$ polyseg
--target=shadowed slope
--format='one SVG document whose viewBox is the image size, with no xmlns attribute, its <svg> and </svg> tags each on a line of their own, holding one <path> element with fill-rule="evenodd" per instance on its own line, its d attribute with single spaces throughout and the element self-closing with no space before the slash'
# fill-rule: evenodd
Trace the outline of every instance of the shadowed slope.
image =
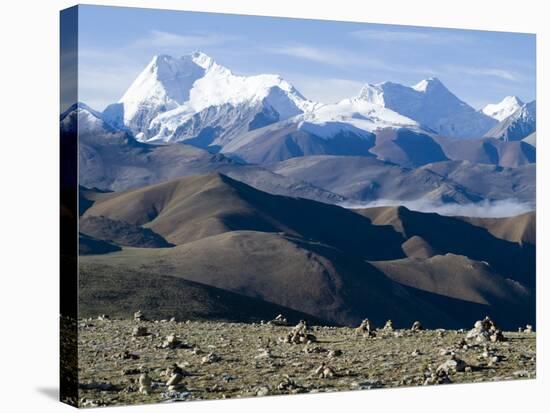
<svg viewBox="0 0 550 413">
<path fill-rule="evenodd" d="M 96 317 L 99 312 L 108 314 L 112 317 L 130 318 L 137 309 L 141 309 L 147 316 L 157 320 L 174 317 L 178 320 L 215 320 L 249 322 L 256 322 L 273 319 L 278 313 L 283 313 L 291 323 L 297 322 L 301 319 L 305 319 L 314 324 L 327 323 L 309 315 L 271 303 L 202 284 L 170 276 L 165 276 L 152 272 L 128 271 L 113 266 L 91 265 L 84 263 L 80 266 L 79 283 L 79 317 Z"/>
<path fill-rule="evenodd" d="M 279 174 L 309 182 L 317 186 L 339 194 L 351 200 L 360 202 L 380 200 L 397 200 L 401 201 L 421 199 L 432 202 L 451 202 L 461 204 L 477 202 L 483 199 L 480 195 L 467 189 L 424 167 L 413 169 L 404 168 L 394 164 L 367 157 L 309 156 L 291 159 L 271 165 L 270 169 Z"/>
<path fill-rule="evenodd" d="M 392 261 L 370 262 L 377 268 L 393 280 L 403 285 L 428 293 L 424 298 L 435 305 L 434 294 L 440 297 L 445 297 L 486 306 L 486 312 L 496 319 L 502 320 L 501 325 L 505 328 L 511 328 L 535 321 L 536 306 L 533 292 L 517 282 L 503 277 L 496 273 L 494 269 L 485 262 L 474 261 L 464 256 L 452 254 L 444 254 L 425 259 L 410 258 Z M 459 311 L 468 311 L 468 306 L 461 306 Z M 450 315 L 457 317 L 456 313 L 451 310 Z"/>
<path fill-rule="evenodd" d="M 129 249 L 107 256 L 82 257 L 83 265 L 106 265 L 115 268 L 117 272 L 151 272 L 179 277 L 288 307 L 332 322 L 350 325 L 356 324 L 367 315 L 377 323 L 382 323 L 389 316 L 402 325 L 410 324 L 417 317 L 432 325 L 443 325 L 455 322 L 442 311 L 419 300 L 364 261 L 350 257 L 331 247 L 277 234 L 263 233 L 251 231 L 235 231 L 206 238 L 168 249 Z"/>
<path fill-rule="evenodd" d="M 464 220 L 459 218 L 442 216 L 434 213 L 424 213 L 412 211 L 404 207 L 380 207 L 356 210 L 356 212 L 371 219 L 374 224 L 381 225 L 390 225 L 407 239 L 416 236 L 421 237 L 431 248 L 434 254 L 442 254 L 451 253 L 465 256 L 478 261 L 487 261 L 497 272 L 520 282 L 527 286 L 532 287 L 535 283 L 535 249 L 533 245 L 522 245 L 498 237 L 490 233 L 506 233 L 516 226 L 516 222 L 529 221 L 528 219 L 518 217 L 507 219 L 495 219 L 489 222 L 482 219 L 477 221 L 493 228 L 491 232 L 484 228 L 470 223 L 470 218 Z"/>
<path fill-rule="evenodd" d="M 494 236 L 501 239 L 522 244 L 527 244 L 536 245 L 536 211 L 526 213 L 517 216 L 502 218 L 484 218 L 462 217 L 456 217 L 474 225 L 486 229 Z"/>
<path fill-rule="evenodd" d="M 104 217 L 88 216 L 80 219 L 79 224 L 80 232 L 100 239 L 112 241 L 121 246 L 128 246 L 150 248 L 163 248 L 173 246 L 165 240 L 165 239 L 148 228 L 145 228 L 122 221 L 117 221 Z"/>
<path fill-rule="evenodd" d="M 401 249 L 402 237 L 391 228 L 373 226 L 369 220 L 341 207 L 312 201 L 267 194 L 223 175 L 213 174 L 186 178 L 121 193 L 116 193 L 95 202 L 83 216 L 103 216 L 137 225 L 144 225 L 174 244 L 182 244 L 210 236 L 237 230 L 249 230 L 267 232 L 281 232 L 310 240 L 316 240 L 362 258 L 377 259 L 399 258 L 404 256 Z"/>
</svg>

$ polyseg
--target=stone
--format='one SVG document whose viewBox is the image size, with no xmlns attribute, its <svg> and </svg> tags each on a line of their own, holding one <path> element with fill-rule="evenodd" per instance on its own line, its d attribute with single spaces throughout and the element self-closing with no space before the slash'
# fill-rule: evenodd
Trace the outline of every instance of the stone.
<svg viewBox="0 0 550 413">
<path fill-rule="evenodd" d="M 142 373 L 144 374 L 141 374 L 138 381 L 139 385 L 139 392 L 143 394 L 149 394 L 151 390 L 152 379 L 149 377 L 147 373 Z"/>
<path fill-rule="evenodd" d="M 376 335 L 376 331 L 375 333 L 374 328 L 369 319 L 364 319 L 361 323 L 355 330 L 356 334 L 361 334 L 366 337 L 375 337 Z"/>
<path fill-rule="evenodd" d="M 425 380 L 423 384 L 424 385 L 444 384 L 448 384 L 452 382 L 448 374 L 443 370 L 439 370 L 428 375 Z"/>
<path fill-rule="evenodd" d="M 393 331 L 394 329 L 393 321 L 390 319 L 391 320 L 387 320 L 383 328 L 384 331 Z"/>
<path fill-rule="evenodd" d="M 339 357 L 343 354 L 342 351 L 338 349 L 334 349 L 329 351 L 327 356 L 329 357 L 327 358 L 334 358 Z"/>
<path fill-rule="evenodd" d="M 529 324 L 527 324 L 524 330 L 525 333 L 533 333 L 533 326 Z"/>
<path fill-rule="evenodd" d="M 327 367 L 324 368 L 321 374 L 321 378 L 333 378 L 335 375 L 335 373 L 332 368 L 331 368 L 327 366 Z"/>
<path fill-rule="evenodd" d="M 184 347 L 183 343 L 182 342 L 175 334 L 167 335 L 160 347 L 163 349 L 176 349 Z"/>
<path fill-rule="evenodd" d="M 499 330 L 493 320 L 488 317 L 486 317 L 482 320 L 475 321 L 474 328 L 467 333 L 466 338 L 468 340 L 474 340 L 479 343 L 504 341 L 506 340 L 501 330 Z"/>
<path fill-rule="evenodd" d="M 126 368 L 128 369 L 123 369 L 122 372 L 123 375 L 136 375 L 141 373 L 141 369 L 139 368 Z"/>
<path fill-rule="evenodd" d="M 125 350 L 125 351 L 119 354 L 119 358 L 121 358 L 125 360 L 136 360 L 140 358 L 140 356 L 136 354 L 132 353 L 131 353 L 127 350 Z"/>
<path fill-rule="evenodd" d="M 278 390 L 283 391 L 290 391 L 298 389 L 301 386 L 298 386 L 296 382 L 289 376 L 285 374 L 282 381 L 277 386 Z"/>
<path fill-rule="evenodd" d="M 439 355 L 441 356 L 445 356 L 454 354 L 454 351 L 451 349 L 445 348 L 441 348 L 439 351 Z"/>
<path fill-rule="evenodd" d="M 185 386 L 182 382 L 183 378 L 183 375 L 178 373 L 173 373 L 170 377 L 166 383 L 166 385 L 168 389 L 168 391 L 178 391 L 185 390 Z"/>
<path fill-rule="evenodd" d="M 201 359 L 201 363 L 204 364 L 209 364 L 217 362 L 221 360 L 221 358 L 217 355 L 213 353 L 209 353 L 209 354 L 205 356 Z"/>
<path fill-rule="evenodd" d="M 328 350 L 319 346 L 312 346 L 308 344 L 305 346 L 304 347 L 303 352 L 307 354 L 315 354 L 326 353 L 329 351 Z"/>
<path fill-rule="evenodd" d="M 467 365 L 464 361 L 460 359 L 455 355 L 453 354 L 450 359 L 446 361 L 437 367 L 436 373 L 442 372 L 448 375 L 452 373 L 460 372 L 464 372 Z"/>
<path fill-rule="evenodd" d="M 137 337 L 143 337 L 148 335 L 149 334 L 147 328 L 144 326 L 138 326 L 134 328 L 132 332 L 132 336 Z"/>
<path fill-rule="evenodd" d="M 281 326 L 286 326 L 289 324 L 288 321 L 284 315 L 280 314 L 278 314 L 274 319 L 268 322 L 268 324 L 276 325 Z"/>
<path fill-rule="evenodd" d="M 273 358 L 273 356 L 270 349 L 266 348 L 268 349 L 260 349 L 260 353 L 259 354 L 255 356 L 255 359 L 269 358 Z"/>
<path fill-rule="evenodd" d="M 506 341 L 506 339 L 503 334 L 501 330 L 495 330 L 490 336 L 490 341 L 493 342 L 499 342 Z"/>
<path fill-rule="evenodd" d="M 182 377 L 189 376 L 190 374 L 177 364 L 173 363 L 172 365 L 168 367 L 165 371 L 161 373 L 162 376 L 170 378 L 175 375 L 178 375 Z"/>
<path fill-rule="evenodd" d="M 262 397 L 263 396 L 267 396 L 269 393 L 269 389 L 266 387 L 265 386 L 258 388 L 258 390 L 256 392 L 256 396 Z"/>
<path fill-rule="evenodd" d="M 303 319 L 295 326 L 287 336 L 279 339 L 282 343 L 299 344 L 308 344 L 313 343 L 317 341 L 316 337 L 312 334 L 307 333 L 307 328 L 308 330 L 307 324 Z"/>
<path fill-rule="evenodd" d="M 457 343 L 456 347 L 459 348 L 468 349 L 469 347 L 468 342 L 463 338 Z"/>
<path fill-rule="evenodd" d="M 424 329 L 420 321 L 415 321 L 411 327 L 411 331 L 420 331 Z"/>
<path fill-rule="evenodd" d="M 145 321 L 145 317 L 144 316 L 140 310 L 138 310 L 138 311 L 134 313 L 133 317 L 135 321 Z"/>
</svg>

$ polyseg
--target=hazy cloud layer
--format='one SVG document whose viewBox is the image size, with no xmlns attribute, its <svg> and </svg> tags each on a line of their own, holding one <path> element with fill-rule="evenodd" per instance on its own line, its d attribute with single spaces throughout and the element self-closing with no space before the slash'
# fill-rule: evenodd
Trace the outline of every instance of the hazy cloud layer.
<svg viewBox="0 0 550 413">
<path fill-rule="evenodd" d="M 343 207 L 352 209 L 376 207 L 387 206 L 404 206 L 411 210 L 423 212 L 433 212 L 447 216 L 458 216 L 479 217 L 486 218 L 491 217 L 495 218 L 515 216 L 531 211 L 535 210 L 535 204 L 522 202 L 512 199 L 497 201 L 487 201 L 478 203 L 464 204 L 466 205 L 437 203 L 427 200 L 415 200 L 409 201 L 387 200 L 381 200 L 362 203 L 346 202 L 339 205 Z"/>
</svg>

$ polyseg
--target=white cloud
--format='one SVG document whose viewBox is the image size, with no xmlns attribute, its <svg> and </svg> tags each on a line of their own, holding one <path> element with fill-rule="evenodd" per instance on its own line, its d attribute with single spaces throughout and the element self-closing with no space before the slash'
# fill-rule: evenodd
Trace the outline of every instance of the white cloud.
<svg viewBox="0 0 550 413">
<path fill-rule="evenodd" d="M 263 48 L 264 53 L 265 52 L 289 56 L 341 68 L 352 67 L 368 67 L 376 69 L 395 70 L 392 66 L 381 60 L 376 58 L 369 57 L 364 54 L 354 53 L 341 50 L 320 48 L 298 43 L 294 43 L 282 46 Z"/>
<path fill-rule="evenodd" d="M 223 44 L 228 42 L 237 40 L 236 36 L 221 35 L 213 33 L 204 34 L 200 33 L 185 35 L 178 34 L 157 30 L 152 30 L 144 37 L 135 41 L 131 46 L 135 48 L 150 48 L 154 49 L 177 48 L 184 49 L 188 51 L 191 49 Z"/>
<path fill-rule="evenodd" d="M 349 34 L 354 37 L 361 40 L 370 40 L 388 42 L 403 42 L 422 43 L 437 44 L 462 43 L 472 40 L 467 35 L 439 32 L 435 31 L 431 32 L 423 32 L 408 30 L 402 30 L 398 31 L 392 30 L 382 30 L 367 29 L 350 32 Z"/>
<path fill-rule="evenodd" d="M 404 73 L 417 75 L 421 78 L 437 75 L 441 73 L 433 67 L 426 67 L 396 64 L 362 53 L 358 53 L 334 49 L 313 47 L 305 44 L 297 43 L 287 45 L 262 49 L 264 52 L 278 54 L 311 61 L 344 70 L 363 69 L 370 71 L 387 72 L 403 74 Z M 384 80 L 392 79 L 389 75 L 384 78 Z M 366 82 L 371 80 L 365 79 Z"/>
<path fill-rule="evenodd" d="M 457 74 L 465 74 L 473 76 L 493 77 L 505 80 L 512 81 L 516 81 L 520 80 L 520 76 L 516 73 L 505 69 L 497 68 L 477 68 L 457 66 L 448 66 L 447 68 L 450 72 L 454 72 Z"/>
<path fill-rule="evenodd" d="M 422 212 L 433 212 L 447 216 L 461 216 L 489 218 L 490 217 L 497 218 L 515 216 L 531 211 L 535 210 L 535 203 L 521 202 L 515 199 L 511 199 L 496 201 L 488 201 L 459 205 L 461 204 L 447 204 L 420 199 L 418 200 L 405 201 L 391 200 L 379 200 L 370 202 L 358 203 L 349 202 L 341 204 L 342 207 L 349 208 L 364 208 L 384 206 L 395 206 L 402 205 L 409 209 Z"/>
</svg>

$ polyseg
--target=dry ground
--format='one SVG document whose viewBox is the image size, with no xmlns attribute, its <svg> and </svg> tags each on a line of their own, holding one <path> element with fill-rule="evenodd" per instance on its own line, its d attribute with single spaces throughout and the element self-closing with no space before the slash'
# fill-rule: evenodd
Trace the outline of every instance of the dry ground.
<svg viewBox="0 0 550 413">
<path fill-rule="evenodd" d="M 285 336 L 292 328 L 267 324 L 248 324 L 194 321 L 183 322 L 167 321 L 157 322 L 143 321 L 86 319 L 78 322 L 79 390 L 79 406 L 135 404 L 173 401 L 247 397 L 261 395 L 291 394 L 422 385 L 427 377 L 442 363 L 449 359 L 441 350 L 452 350 L 471 367 L 471 371 L 450 374 L 451 383 L 477 382 L 535 378 L 535 333 L 504 332 L 507 342 L 475 344 L 465 350 L 459 343 L 466 335 L 465 331 L 444 330 L 427 330 L 419 332 L 400 330 L 370 338 L 355 334 L 354 329 L 343 327 L 312 327 L 310 332 L 318 338 L 314 344 L 290 344 L 279 342 L 279 337 Z M 175 392 L 167 392 L 164 371 L 175 362 L 190 375 L 184 377 L 185 389 Z M 153 381 L 151 393 L 147 394 L 138 393 L 138 378 L 146 370 Z M 182 349 L 158 349 L 169 334 L 175 334 L 184 344 Z M 314 371 L 324 362 L 335 372 L 334 378 L 320 378 Z M 132 332 L 136 326 L 146 326 L 149 336 L 133 337 Z M 210 353 L 220 357 L 219 361 L 203 363 L 203 358 Z M 330 357 L 328 350 L 341 350 L 341 356 Z M 491 362 L 490 357 L 499 357 L 499 362 Z M 306 346 L 312 353 L 305 352 Z"/>
</svg>

